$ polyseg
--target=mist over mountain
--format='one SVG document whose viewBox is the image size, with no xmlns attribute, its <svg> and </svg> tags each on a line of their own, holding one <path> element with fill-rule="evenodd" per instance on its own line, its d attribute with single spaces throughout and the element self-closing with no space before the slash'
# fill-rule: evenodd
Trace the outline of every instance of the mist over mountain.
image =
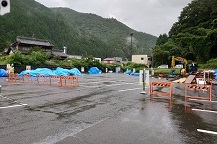
<svg viewBox="0 0 217 144">
<path fill-rule="evenodd" d="M 54 45 L 55 49 L 62 49 L 65 45 L 67 48 L 67 53 L 77 55 L 85 55 L 83 56 L 91 55 L 95 57 L 103 57 L 101 58 L 119 56 L 125 58 L 129 58 L 131 53 L 131 45 L 132 47 L 132 54 L 146 54 L 151 55 L 152 49 L 155 45 L 157 37 L 141 32 L 134 30 L 113 18 L 109 19 L 105 18 L 92 14 L 80 13 L 68 8 L 49 8 L 33 0 L 12 0 L 11 3 L 11 12 L 5 15 L 0 17 L 0 47 L 1 51 L 6 47 L 8 47 L 10 43 L 14 42 L 17 36 L 33 37 L 41 39 L 45 39 L 49 41 Z M 132 35 L 132 44 L 131 41 L 131 33 Z"/>
</svg>

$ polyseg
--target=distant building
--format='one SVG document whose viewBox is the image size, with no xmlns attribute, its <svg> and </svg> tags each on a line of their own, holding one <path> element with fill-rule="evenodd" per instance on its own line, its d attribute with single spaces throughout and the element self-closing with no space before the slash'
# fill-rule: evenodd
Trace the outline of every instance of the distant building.
<svg viewBox="0 0 217 144">
<path fill-rule="evenodd" d="M 61 60 L 68 59 L 69 56 L 65 53 L 63 52 L 65 51 L 53 49 L 51 53 L 52 57 L 55 56 L 59 56 Z"/>
<path fill-rule="evenodd" d="M 7 54 L 9 54 L 13 52 L 18 50 L 23 54 L 27 54 L 32 47 L 38 47 L 42 48 L 42 51 L 47 52 L 51 52 L 53 47 L 53 46 L 49 41 L 40 39 L 26 37 L 22 37 L 18 36 L 16 39 L 16 42 L 12 43 L 10 48 L 8 49 Z"/>
<path fill-rule="evenodd" d="M 103 63 L 107 64 L 118 63 L 122 64 L 123 62 L 121 57 L 115 57 L 113 58 L 107 58 L 103 59 Z"/>
<path fill-rule="evenodd" d="M 132 55 L 132 62 L 140 64 L 143 64 L 149 67 L 151 67 L 152 61 L 152 57 L 145 55 Z"/>
<path fill-rule="evenodd" d="M 115 62 L 115 59 L 113 58 L 105 58 L 104 60 L 103 58 L 103 63 L 107 64 L 111 64 Z"/>
<path fill-rule="evenodd" d="M 17 42 L 12 43 L 10 48 L 5 52 L 8 54 L 10 54 L 16 51 L 20 51 L 23 54 L 28 54 L 31 48 L 36 47 L 37 47 L 41 48 L 43 52 L 49 52 L 51 53 L 51 57 L 58 56 L 59 56 L 61 60 L 69 58 L 68 57 L 68 55 L 66 53 L 66 47 L 64 47 L 63 51 L 61 50 L 53 49 L 54 45 L 53 45 L 47 40 L 40 39 L 28 37 L 23 37 L 17 36 L 16 41 Z"/>
<path fill-rule="evenodd" d="M 102 60 L 101 59 L 101 58 L 94 58 L 95 60 L 100 62 L 100 64 Z"/>
<path fill-rule="evenodd" d="M 82 56 L 80 55 L 68 55 L 68 58 L 71 59 L 75 58 L 76 59 L 82 59 Z"/>
</svg>

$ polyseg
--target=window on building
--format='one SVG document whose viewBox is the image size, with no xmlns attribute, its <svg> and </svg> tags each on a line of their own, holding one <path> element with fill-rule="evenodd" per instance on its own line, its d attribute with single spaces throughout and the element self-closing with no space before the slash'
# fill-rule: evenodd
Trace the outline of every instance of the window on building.
<svg viewBox="0 0 217 144">
<path fill-rule="evenodd" d="M 22 47 L 23 52 L 24 51 L 28 51 L 30 49 L 27 47 Z"/>
<path fill-rule="evenodd" d="M 141 56 L 141 60 L 144 60 L 143 56 L 142 58 Z"/>
</svg>

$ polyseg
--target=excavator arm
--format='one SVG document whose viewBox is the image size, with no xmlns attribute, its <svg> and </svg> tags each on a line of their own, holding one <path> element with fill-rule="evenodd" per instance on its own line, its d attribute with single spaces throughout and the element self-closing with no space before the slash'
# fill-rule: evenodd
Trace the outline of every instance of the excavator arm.
<svg viewBox="0 0 217 144">
<path fill-rule="evenodd" d="M 185 59 L 186 58 L 172 56 L 171 69 L 174 69 L 175 67 L 175 61 L 180 61 L 184 62 L 184 68 L 186 71 L 188 61 Z"/>
</svg>

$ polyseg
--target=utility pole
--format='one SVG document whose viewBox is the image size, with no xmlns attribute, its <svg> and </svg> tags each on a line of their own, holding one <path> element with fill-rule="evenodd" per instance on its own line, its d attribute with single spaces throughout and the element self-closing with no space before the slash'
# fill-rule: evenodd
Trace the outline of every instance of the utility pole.
<svg viewBox="0 0 217 144">
<path fill-rule="evenodd" d="M 132 39 L 133 33 L 130 34 L 131 38 L 131 55 L 130 58 L 132 62 L 132 60 L 133 49 L 132 46 Z"/>
</svg>

